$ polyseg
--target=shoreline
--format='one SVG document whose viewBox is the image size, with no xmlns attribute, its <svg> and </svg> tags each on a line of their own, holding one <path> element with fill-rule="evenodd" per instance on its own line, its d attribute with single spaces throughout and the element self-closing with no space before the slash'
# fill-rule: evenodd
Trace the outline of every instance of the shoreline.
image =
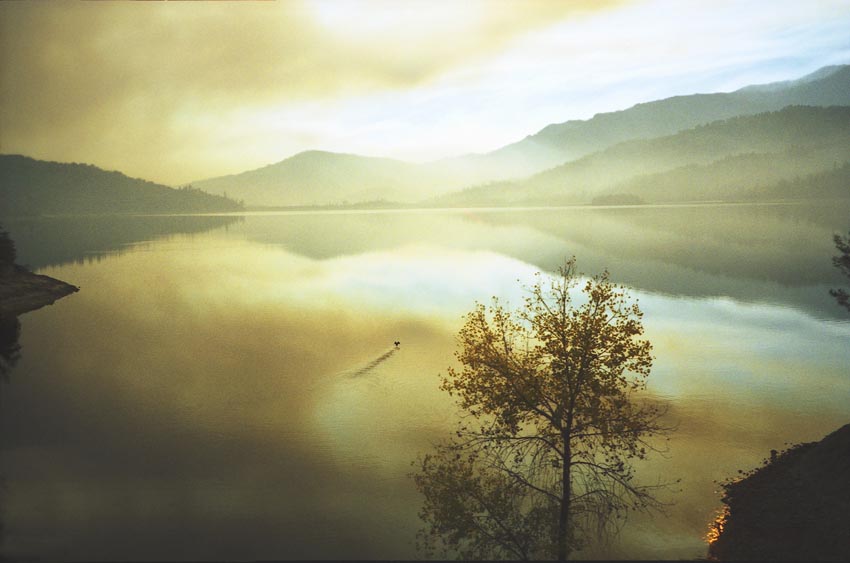
<svg viewBox="0 0 850 563">
<path fill-rule="evenodd" d="M 725 512 L 715 523 L 715 534 L 709 544 L 708 560 L 760 560 L 835 561 L 845 559 L 850 549 L 850 534 L 847 530 L 846 517 L 850 508 L 850 482 L 846 479 L 850 466 L 850 424 L 846 424 L 819 441 L 797 444 L 782 452 L 772 450 L 762 466 L 747 472 L 741 477 L 723 484 Z"/>
<path fill-rule="evenodd" d="M 6 274 L 0 274 L 0 316 L 18 316 L 47 306 L 66 296 L 79 291 L 78 287 L 45 275 L 35 274 L 19 266 L 14 266 Z"/>
</svg>

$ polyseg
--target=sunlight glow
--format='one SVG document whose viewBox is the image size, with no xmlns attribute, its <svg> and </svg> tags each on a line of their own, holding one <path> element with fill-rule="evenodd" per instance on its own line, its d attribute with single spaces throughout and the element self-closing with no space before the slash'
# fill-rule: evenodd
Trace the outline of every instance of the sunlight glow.
<svg viewBox="0 0 850 563">
<path fill-rule="evenodd" d="M 313 149 L 423 161 L 498 148 L 533 134 L 545 126 L 674 95 L 729 90 L 749 84 L 796 78 L 823 66 L 850 62 L 850 1 L 830 0 L 814 3 L 674 0 L 548 2 L 538 1 L 405 2 L 336 0 L 297 1 L 275 3 L 123 3 L 93 6 L 89 3 L 0 3 L 0 79 L 0 127 L 4 151 L 52 160 L 85 162 L 168 184 L 180 184 L 258 167 Z"/>
<path fill-rule="evenodd" d="M 487 6 L 478 1 L 466 2 L 427 2 L 420 0 L 413 0 L 399 3 L 386 0 L 372 0 L 368 2 L 357 2 L 349 0 L 316 0 L 308 3 L 309 11 L 322 28 L 335 35 L 358 41 L 379 42 L 391 37 L 421 40 L 445 33 L 455 33 L 475 27 L 485 20 Z"/>
<path fill-rule="evenodd" d="M 710 523 L 708 532 L 706 534 L 705 541 L 710 545 L 716 542 L 722 534 L 727 520 L 729 516 L 729 509 L 728 505 L 723 505 L 723 507 L 717 511 L 714 520 Z"/>
</svg>

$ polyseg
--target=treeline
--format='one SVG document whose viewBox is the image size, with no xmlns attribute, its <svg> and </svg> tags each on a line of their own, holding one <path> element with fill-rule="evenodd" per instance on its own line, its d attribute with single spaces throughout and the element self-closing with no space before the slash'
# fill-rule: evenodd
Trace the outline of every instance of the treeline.
<svg viewBox="0 0 850 563">
<path fill-rule="evenodd" d="M 849 197 L 848 185 L 840 186 L 840 179 L 847 176 L 838 169 L 847 157 L 849 143 L 845 141 L 814 148 L 806 147 L 795 147 L 786 151 L 766 154 L 750 153 L 727 157 L 706 165 L 687 165 L 667 172 L 640 176 L 622 183 L 615 187 L 616 192 L 637 194 L 656 202 L 694 201 L 717 199 L 732 201 L 739 199 Z"/>
<path fill-rule="evenodd" d="M 745 194 L 745 197 L 757 198 L 765 196 L 790 199 L 803 197 L 812 198 L 850 198 L 850 161 L 846 161 L 842 166 L 835 164 L 833 169 L 802 177 L 798 176 L 790 180 L 784 179 L 771 186 Z"/>
<path fill-rule="evenodd" d="M 526 193 L 537 196 L 569 193 L 581 201 L 609 193 L 631 193 L 650 201 L 712 199 L 727 196 L 712 188 L 732 187 L 738 192 L 765 183 L 760 179 L 766 174 L 769 183 L 779 181 L 777 163 L 792 156 L 780 169 L 785 178 L 812 173 L 831 167 L 836 157 L 850 146 L 850 107 L 813 107 L 791 106 L 781 111 L 734 118 L 699 126 L 670 136 L 647 140 L 627 142 L 531 178 L 524 183 Z M 648 182 L 641 182 L 641 175 L 669 174 L 670 178 L 655 176 Z M 658 187 L 659 183 L 666 184 L 667 190 Z M 762 159 L 759 155 L 769 155 L 774 157 Z M 743 155 L 741 159 L 722 161 Z"/>
<path fill-rule="evenodd" d="M 624 194 L 652 203 L 684 201 L 737 200 L 748 194 L 754 196 L 769 195 L 763 189 L 785 181 L 785 191 L 791 190 L 794 179 L 831 170 L 846 161 L 850 142 L 850 107 L 822 107 L 790 106 L 782 110 L 722 120 L 663 137 L 625 142 L 551 169 L 524 180 L 479 186 L 441 198 L 444 204 L 544 204 L 586 203 L 600 197 Z M 808 197 L 798 193 L 794 197 Z"/>
<path fill-rule="evenodd" d="M 30 216 L 48 214 L 92 214 L 220 212 L 237 211 L 243 208 L 242 204 L 227 197 L 209 194 L 190 186 L 178 189 L 148 181 L 129 177 L 117 171 L 108 171 L 86 164 L 41 161 L 19 155 L 0 155 L 0 216 Z"/>
</svg>

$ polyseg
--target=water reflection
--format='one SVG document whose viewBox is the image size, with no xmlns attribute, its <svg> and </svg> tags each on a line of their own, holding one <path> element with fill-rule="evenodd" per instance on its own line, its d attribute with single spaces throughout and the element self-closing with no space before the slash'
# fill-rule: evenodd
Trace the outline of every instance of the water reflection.
<svg viewBox="0 0 850 563">
<path fill-rule="evenodd" d="M 437 368 L 429 354 L 443 336 L 426 319 L 358 306 L 337 295 L 322 299 L 322 289 L 303 294 L 312 281 L 328 280 L 331 268 L 311 273 L 316 267 L 294 256 L 243 246 L 197 248 L 189 242 L 179 249 L 168 246 L 62 269 L 62 275 L 86 286 L 74 301 L 24 317 L 26 355 L 18 367 L 29 376 L 16 381 L 2 414 L 5 428 L 3 466 L 9 480 L 10 552 L 64 559 L 72 548 L 73 558 L 190 559 L 372 556 L 408 552 L 404 525 L 411 526 L 416 516 L 398 507 L 415 503 L 404 477 L 410 457 L 402 450 L 385 455 L 386 440 L 402 436 L 419 442 L 429 437 L 407 426 L 411 417 L 424 425 L 444 418 L 401 399 L 429 396 L 430 384 L 413 366 Z M 374 359 L 396 339 L 412 343 L 364 377 L 353 380 L 343 374 Z M 387 511 L 398 516 L 386 521 Z"/>
<path fill-rule="evenodd" d="M 0 381 L 8 381 L 9 374 L 19 359 L 20 357 L 20 345 L 18 341 L 20 334 L 20 323 L 16 316 L 4 315 L 0 314 Z"/>
<path fill-rule="evenodd" d="M 242 220 L 239 216 L 186 215 L 140 216 L 128 215 L 124 216 L 90 216 L 76 217 L 72 216 L 29 218 L 6 218 L 3 223 L 16 243 L 19 264 L 24 264 L 33 270 L 51 266 L 97 260 L 111 253 L 120 253 L 128 246 L 137 243 L 158 240 L 175 235 L 189 235 L 227 227 Z"/>
<path fill-rule="evenodd" d="M 3 392 L 2 386 L 9 381 L 9 374 L 20 358 L 20 346 L 19 342 L 20 330 L 20 324 L 16 316 L 0 315 L 0 408 L 2 408 Z M 6 481 L 4 475 L 0 472 L 0 560 L 2 560 L 5 534 Z M 0 431 L 4 427 L 0 426 Z"/>
<path fill-rule="evenodd" d="M 831 263 L 833 233 L 845 231 L 850 220 L 850 199 L 826 204 L 729 204 L 682 206 L 643 206 L 628 208 L 570 208 L 523 210 L 459 210 L 389 213 L 337 213 L 252 216 L 243 226 L 249 240 L 281 246 L 295 253 L 318 260 L 423 244 L 469 251 L 491 251 L 526 262 L 546 271 L 553 271 L 565 256 L 578 255 L 587 271 L 612 270 L 619 281 L 647 291 L 696 297 L 728 296 L 737 300 L 786 304 L 825 318 L 843 318 L 828 295 L 828 289 L 844 281 Z"/>
<path fill-rule="evenodd" d="M 561 212 L 546 212 L 536 221 L 504 214 L 390 214 L 341 216 L 337 231 L 332 217 L 304 215 L 250 216 L 226 229 L 162 240 L 96 261 L 44 268 L 41 272 L 85 287 L 76 297 L 21 317 L 23 354 L 3 402 L 0 472 L 6 476 L 7 554 L 65 560 L 159 559 L 412 558 L 420 498 L 406 476 L 413 458 L 454 427 L 455 408 L 437 388 L 437 375 L 451 363 L 455 334 L 472 302 L 497 295 L 517 304 L 523 295 L 516 283 L 576 252 L 582 269 L 591 271 L 607 257 L 625 256 L 610 267 L 636 265 L 641 258 L 589 238 L 583 246 L 544 230 Z M 766 452 L 787 442 L 816 440 L 847 420 L 850 325 L 770 302 L 741 302 L 725 291 L 734 285 L 714 285 L 715 299 L 637 290 L 657 360 L 650 381 L 651 390 L 672 403 L 671 417 L 681 426 L 670 445 L 670 457 L 641 467 L 641 482 L 683 477 L 683 488 L 666 518 L 632 521 L 614 543 L 581 556 L 648 558 L 704 556 L 704 532 L 719 498 L 712 483 L 758 463 Z M 667 270 L 681 281 L 701 277 L 680 257 Z M 796 288 L 805 293 L 816 291 L 817 279 L 800 270 Z M 808 241 L 810 223 L 787 226 Z M 651 247 L 650 236 L 633 235 L 639 248 Z M 828 270 L 831 237 L 825 237 L 823 259 Z M 742 284 L 768 283 L 747 275 L 742 265 Z M 580 219 L 569 228 L 582 231 Z"/>
<path fill-rule="evenodd" d="M 827 318 L 841 318 L 841 312 L 834 307 L 824 292 L 833 284 L 842 280 L 828 259 L 833 233 L 845 229 L 850 220 L 850 199 L 827 204 L 720 204 L 712 206 L 609 208 L 567 213 L 518 213 L 489 215 L 486 219 L 500 225 L 534 225 L 534 229 L 553 235 L 577 249 L 575 254 L 587 257 L 589 270 L 606 268 L 618 272 L 619 280 L 632 286 L 655 292 L 696 297 L 725 296 L 744 301 L 783 303 Z"/>
</svg>

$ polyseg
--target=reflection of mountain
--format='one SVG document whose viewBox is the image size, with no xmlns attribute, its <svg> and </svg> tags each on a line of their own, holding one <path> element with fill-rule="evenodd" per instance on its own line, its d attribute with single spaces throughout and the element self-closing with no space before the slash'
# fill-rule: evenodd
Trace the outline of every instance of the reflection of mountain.
<svg viewBox="0 0 850 563">
<path fill-rule="evenodd" d="M 644 290 L 682 296 L 725 296 L 749 302 L 763 301 L 785 303 L 821 316 L 835 317 L 841 314 L 828 295 L 828 288 L 843 282 L 831 263 L 833 234 L 847 227 L 850 205 L 749 205 L 734 205 L 554 210 L 483 215 L 485 220 L 499 226 L 520 225 L 551 235 L 564 242 L 563 252 L 578 255 L 583 270 L 593 272 L 608 268 L 617 281 Z M 558 256 L 553 250 L 540 254 L 544 265 L 555 264 Z"/>
<path fill-rule="evenodd" d="M 228 226 L 243 219 L 237 216 L 194 216 L 165 215 L 161 216 L 126 216 L 52 217 L 29 219 L 6 219 L 4 226 L 16 242 L 18 262 L 32 269 L 96 259 L 102 255 L 118 251 L 129 245 L 164 238 L 172 235 L 199 233 Z"/>
<path fill-rule="evenodd" d="M 278 244 L 295 253 L 320 260 L 410 247 L 429 246 L 470 251 L 491 251 L 513 257 L 551 271 L 568 255 L 577 255 L 582 270 L 593 273 L 608 268 L 616 280 L 642 290 L 695 297 L 726 296 L 747 301 L 770 301 L 790 304 L 821 316 L 834 317 L 840 313 L 826 291 L 843 281 L 829 260 L 833 253 L 832 235 L 847 228 L 850 205 L 763 205 L 743 204 L 624 208 L 576 208 L 490 211 L 297 214 L 282 216 L 251 216 L 243 226 L 249 239 L 266 244 Z"/>
<path fill-rule="evenodd" d="M 426 199 L 448 191 L 490 182 L 522 178 L 556 166 L 573 168 L 543 173 L 522 185 L 531 184 L 530 193 L 511 194 L 514 185 L 474 190 L 449 201 L 478 203 L 536 198 L 569 197 L 574 200 L 583 198 L 575 192 L 592 188 L 574 184 L 605 179 L 606 185 L 627 179 L 633 175 L 665 171 L 685 164 L 708 163 L 722 157 L 745 152 L 783 152 L 794 148 L 793 143 L 780 145 L 744 143 L 736 147 L 721 145 L 718 151 L 710 152 L 712 139 L 703 139 L 680 149 L 697 151 L 692 159 L 678 157 L 654 167 L 638 166 L 628 174 L 610 174 L 625 164 L 617 158 L 639 159 L 642 147 L 631 144 L 632 154 L 609 153 L 603 164 L 594 168 L 599 153 L 626 141 L 646 140 L 670 135 L 720 120 L 780 110 L 791 105 L 820 106 L 850 106 L 850 65 L 825 68 L 798 80 L 744 88 L 735 92 L 680 96 L 638 105 L 622 111 L 600 114 L 591 119 L 550 125 L 518 142 L 486 154 L 471 154 L 423 164 L 416 164 L 388 159 L 315 151 L 304 152 L 274 164 L 238 174 L 199 181 L 194 184 L 213 193 L 226 194 L 243 199 L 250 205 L 310 205 L 382 199 L 404 202 Z M 587 165 L 592 169 L 583 176 L 579 173 Z M 812 171 L 803 164 L 802 173 Z M 564 185 L 568 193 L 557 193 Z"/>
<path fill-rule="evenodd" d="M 714 206 L 685 206 L 653 208 L 619 208 L 586 210 L 534 211 L 486 215 L 484 219 L 496 225 L 519 224 L 547 233 L 596 255 L 604 255 L 607 262 L 671 263 L 707 275 L 777 282 L 787 286 L 802 285 L 837 279 L 829 258 L 832 232 L 848 220 L 848 207 L 795 205 L 718 205 Z M 812 251 L 818 248 L 826 249 L 824 256 Z"/>
<path fill-rule="evenodd" d="M 41 161 L 19 155 L 0 155 L 0 216 L 30 216 L 44 214 L 136 213 L 172 213 L 237 211 L 241 208 L 237 202 L 218 196 L 214 196 L 195 189 L 185 188 L 177 189 L 147 181 L 128 177 L 119 172 L 103 170 L 91 165 Z"/>
<path fill-rule="evenodd" d="M 546 171 L 520 182 L 478 187 L 448 196 L 441 201 L 454 204 L 503 203 L 513 204 L 534 203 L 574 203 L 588 201 L 597 195 L 613 193 L 631 193 L 651 202 L 710 200 L 733 198 L 785 180 L 830 169 L 847 160 L 850 146 L 850 107 L 834 107 L 824 108 L 793 106 L 780 111 L 719 121 L 663 137 L 625 142 Z"/>
</svg>

